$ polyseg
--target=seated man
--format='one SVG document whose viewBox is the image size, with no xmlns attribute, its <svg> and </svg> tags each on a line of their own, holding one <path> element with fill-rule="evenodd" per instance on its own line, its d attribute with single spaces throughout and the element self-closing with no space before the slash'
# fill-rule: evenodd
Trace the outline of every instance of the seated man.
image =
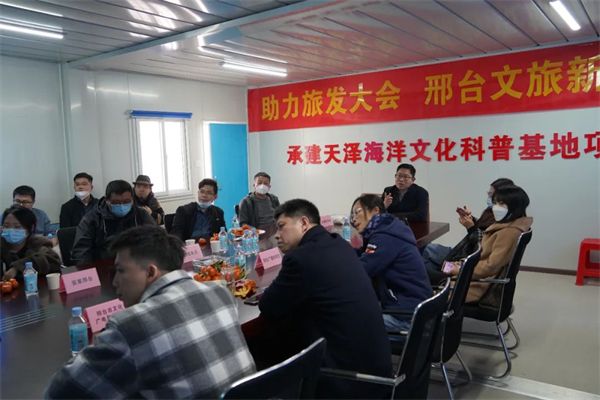
<svg viewBox="0 0 600 400">
<path fill-rule="evenodd" d="M 111 259 L 112 255 L 109 250 L 110 240 L 120 233 L 129 228 L 146 224 L 155 225 L 154 221 L 146 211 L 133 205 L 133 189 L 128 182 L 121 180 L 110 181 L 107 186 L 105 196 L 99 200 L 98 206 L 90 212 L 86 214 L 78 225 L 71 254 L 72 261 L 78 265 L 83 265 L 97 261 Z"/>
<path fill-rule="evenodd" d="M 209 240 L 212 234 L 219 232 L 221 227 L 225 227 L 224 214 L 222 209 L 212 204 L 217 197 L 218 187 L 216 180 L 206 178 L 199 182 L 198 201 L 177 208 L 173 222 L 171 233 L 183 240 L 204 238 L 203 239 Z"/>
<path fill-rule="evenodd" d="M 396 170 L 395 179 L 395 185 L 385 188 L 382 197 L 386 211 L 400 218 L 410 221 L 422 221 L 427 222 L 429 219 L 429 196 L 427 190 L 414 183 L 416 172 L 415 168 L 410 164 L 400 164 Z"/>
<path fill-rule="evenodd" d="M 239 218 L 240 224 L 247 224 L 251 226 L 266 230 L 275 224 L 274 215 L 274 211 L 280 204 L 278 199 L 275 195 L 268 193 L 270 189 L 270 176 L 264 172 L 258 172 L 254 177 L 254 181 L 253 185 L 255 190 L 243 199 L 241 201 L 239 205 Z"/>
<path fill-rule="evenodd" d="M 330 234 L 320 224 L 319 210 L 307 200 L 295 199 L 282 204 L 275 212 L 277 228 L 276 239 L 280 250 L 285 253 L 282 268 L 277 277 L 265 291 L 260 300 L 259 307 L 263 317 L 276 321 L 287 317 L 293 326 L 290 330 L 300 336 L 298 347 L 305 347 L 320 337 L 326 337 L 327 345 L 323 366 L 350 370 L 383 376 L 392 376 L 390 344 L 384 326 L 381 310 L 371 283 L 352 247 L 337 234 Z M 382 398 L 381 388 L 349 381 L 323 379 L 319 383 L 318 396 L 328 398 L 367 397 Z"/>
<path fill-rule="evenodd" d="M 83 216 L 91 210 L 98 204 L 98 200 L 91 195 L 93 188 L 93 177 L 85 172 L 81 172 L 74 176 L 74 190 L 75 194 L 73 198 L 72 198 L 61 206 L 60 217 L 60 228 L 73 227 L 77 227 Z"/>
<path fill-rule="evenodd" d="M 13 189 L 13 204 L 30 209 L 34 214 L 36 218 L 35 230 L 34 233 L 40 235 L 46 236 L 51 233 L 54 233 L 51 226 L 51 222 L 47 214 L 43 210 L 33 207 L 36 199 L 36 191 L 30 186 L 23 185 Z M 2 224 L 2 220 L 0 217 L 0 224 Z"/>
<path fill-rule="evenodd" d="M 194 281 L 188 274 L 180 269 L 183 261 L 182 242 L 155 225 L 129 229 L 115 239 L 111 249 L 116 253 L 116 274 L 113 282 L 118 296 L 124 303 L 126 309 L 109 317 L 105 330 L 95 336 L 94 344 L 86 347 L 53 377 L 45 393 L 46 398 L 172 398 L 217 398 L 230 384 L 254 371 L 254 364 L 239 326 L 236 304 L 227 288 L 217 285 L 208 286 Z"/>
<path fill-rule="evenodd" d="M 155 221 L 159 225 L 163 224 L 164 218 L 164 211 L 152 191 L 152 187 L 153 185 L 149 177 L 145 175 L 139 175 L 133 183 L 134 187 L 134 203 L 139 207 L 143 208 Z"/>
</svg>

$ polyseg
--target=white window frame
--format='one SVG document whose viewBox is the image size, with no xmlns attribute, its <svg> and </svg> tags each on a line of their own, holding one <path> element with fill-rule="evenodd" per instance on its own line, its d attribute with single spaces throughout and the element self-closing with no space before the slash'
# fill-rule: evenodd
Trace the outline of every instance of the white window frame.
<svg viewBox="0 0 600 400">
<path fill-rule="evenodd" d="M 159 126 L 160 128 L 159 134 L 161 139 L 161 160 L 163 173 L 163 177 L 167 191 L 154 193 L 158 199 L 174 199 L 188 197 L 193 194 L 191 183 L 190 154 L 190 148 L 188 130 L 188 119 L 184 118 L 156 117 L 131 116 L 131 126 L 133 146 L 133 168 L 135 176 L 142 174 L 141 147 L 139 129 L 139 122 L 144 121 L 149 121 L 160 122 Z M 184 161 L 184 165 L 185 181 L 187 188 L 183 190 L 168 191 L 168 174 L 166 160 L 168 156 L 165 151 L 165 144 L 164 121 L 175 121 L 182 122 L 183 126 L 184 144 L 185 148 L 183 153 Z"/>
</svg>

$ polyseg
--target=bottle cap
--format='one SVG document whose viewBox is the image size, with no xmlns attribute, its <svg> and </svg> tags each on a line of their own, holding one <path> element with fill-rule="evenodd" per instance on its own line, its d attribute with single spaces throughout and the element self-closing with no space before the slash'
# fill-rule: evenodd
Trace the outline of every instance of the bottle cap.
<svg viewBox="0 0 600 400">
<path fill-rule="evenodd" d="M 82 315 L 82 308 L 80 306 L 76 306 L 72 308 L 72 316 L 74 317 L 78 317 Z"/>
</svg>

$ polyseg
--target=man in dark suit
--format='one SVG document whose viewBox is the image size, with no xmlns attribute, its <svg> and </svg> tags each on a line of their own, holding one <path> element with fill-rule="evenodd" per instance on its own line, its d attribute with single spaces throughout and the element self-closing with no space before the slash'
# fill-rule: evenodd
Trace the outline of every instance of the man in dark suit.
<svg viewBox="0 0 600 400">
<path fill-rule="evenodd" d="M 382 197 L 387 212 L 392 214 L 400 218 L 410 221 L 422 221 L 427 222 L 429 219 L 429 196 L 427 190 L 414 183 L 415 180 L 416 170 L 412 164 L 400 164 L 396 170 L 395 179 L 395 185 L 385 188 Z"/>
<path fill-rule="evenodd" d="M 224 214 L 223 210 L 212 204 L 217 197 L 218 187 L 216 180 L 206 178 L 199 182 L 198 199 L 199 200 L 177 208 L 170 233 L 178 237 L 182 240 L 203 238 L 209 240 L 212 234 L 219 232 L 221 227 L 225 227 Z"/>
<path fill-rule="evenodd" d="M 261 296 L 259 307 L 263 317 L 270 321 L 286 320 L 295 327 L 288 330 L 297 334 L 300 346 L 305 347 L 319 337 L 325 337 L 328 343 L 323 366 L 385 376 L 392 376 L 390 345 L 384 327 L 381 310 L 371 283 L 352 247 L 337 234 L 331 234 L 320 225 L 319 210 L 307 200 L 295 199 L 282 204 L 275 212 L 277 227 L 276 240 L 281 251 L 285 254 L 281 271 L 277 277 Z M 385 388 L 355 382 L 322 378 L 317 389 L 319 397 L 338 398 L 356 397 L 361 398 L 382 396 Z"/>
</svg>

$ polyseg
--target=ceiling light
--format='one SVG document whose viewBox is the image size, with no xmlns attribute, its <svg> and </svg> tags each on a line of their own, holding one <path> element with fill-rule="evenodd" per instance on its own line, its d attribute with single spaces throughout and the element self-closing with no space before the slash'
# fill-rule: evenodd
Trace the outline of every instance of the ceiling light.
<svg viewBox="0 0 600 400">
<path fill-rule="evenodd" d="M 0 22 L 0 30 L 16 32 L 45 37 L 57 39 L 63 39 L 63 34 L 59 32 L 44 30 L 22 26 L 15 25 L 9 24 L 2 22 Z"/>
<path fill-rule="evenodd" d="M 247 64 L 240 64 L 228 62 L 220 62 L 219 64 L 224 68 L 234 70 L 253 73 L 261 74 L 280 77 L 287 77 L 287 71 L 283 69 L 273 69 L 266 67 L 258 66 L 254 66 Z"/>
<path fill-rule="evenodd" d="M 171 43 L 166 43 L 162 45 L 163 48 L 167 50 L 174 51 L 178 49 L 178 47 L 179 47 L 177 42 L 169 42 Z"/>
<path fill-rule="evenodd" d="M 30 11 L 44 14 L 59 17 L 63 17 L 63 15 L 58 13 L 51 12 L 37 9 L 28 7 L 21 5 L 11 3 L 2 1 L 0 1 L 0 5 L 4 5 L 7 6 L 26 10 Z"/>
<path fill-rule="evenodd" d="M 549 3 L 559 15 L 567 24 L 573 31 L 578 31 L 581 27 L 572 15 L 560 0 L 556 0 Z"/>
</svg>

